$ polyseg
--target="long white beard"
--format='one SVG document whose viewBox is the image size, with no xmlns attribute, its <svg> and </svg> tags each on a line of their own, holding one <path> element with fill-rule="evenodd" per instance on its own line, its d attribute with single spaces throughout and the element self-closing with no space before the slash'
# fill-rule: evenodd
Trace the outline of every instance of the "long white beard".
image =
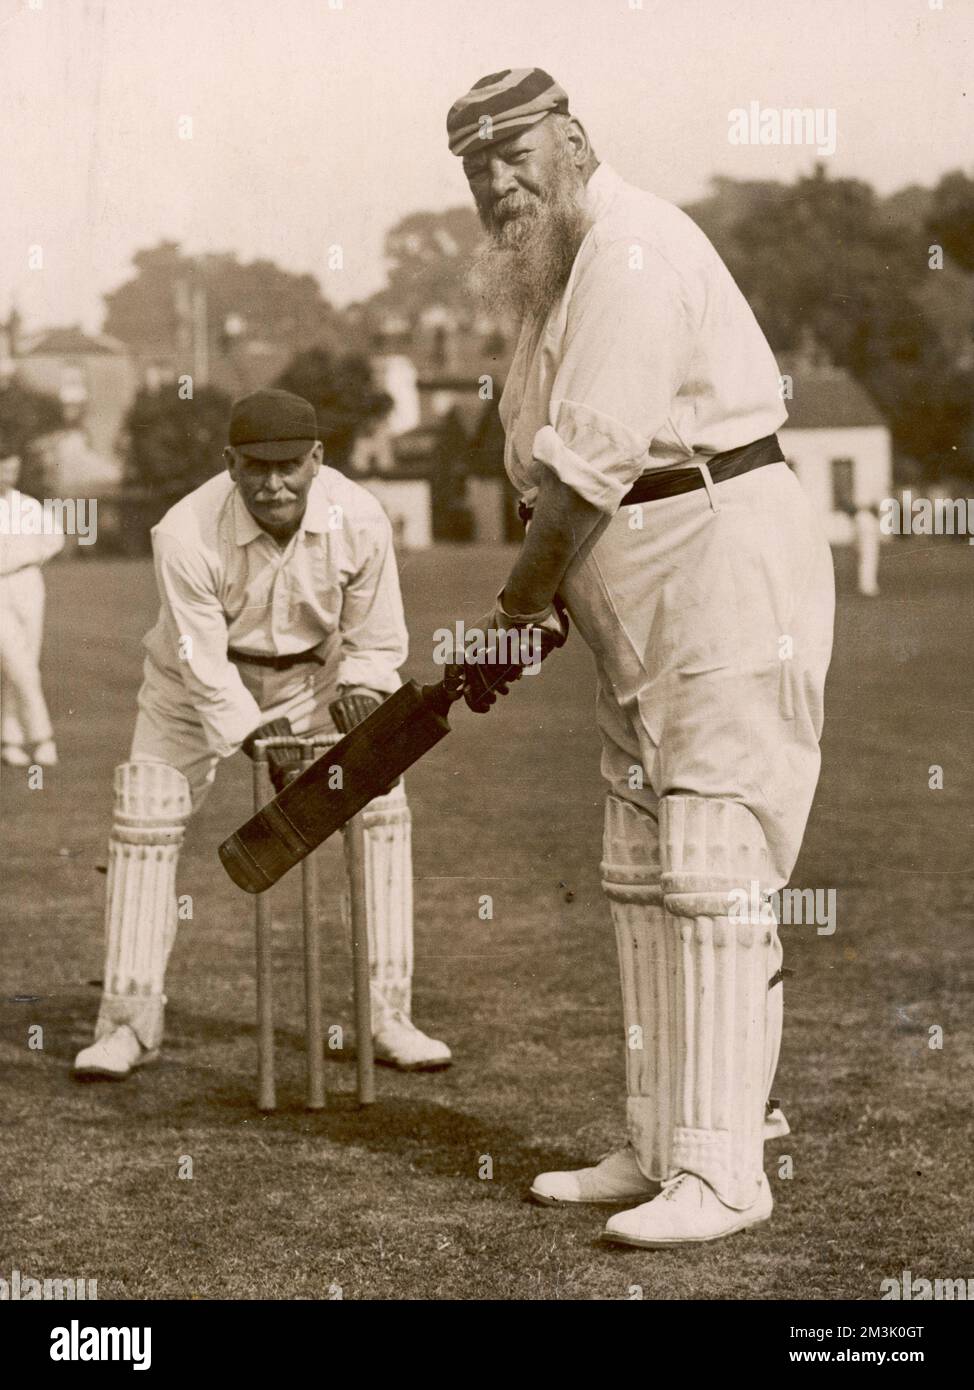
<svg viewBox="0 0 974 1390">
<path fill-rule="evenodd" d="M 584 207 L 584 184 L 567 157 L 558 167 L 557 177 L 549 193 L 541 200 L 522 194 L 513 195 L 495 212 L 508 216 L 508 221 L 495 221 L 475 256 L 467 279 L 470 287 L 491 314 L 520 320 L 546 317 L 564 289 L 590 220 Z"/>
</svg>

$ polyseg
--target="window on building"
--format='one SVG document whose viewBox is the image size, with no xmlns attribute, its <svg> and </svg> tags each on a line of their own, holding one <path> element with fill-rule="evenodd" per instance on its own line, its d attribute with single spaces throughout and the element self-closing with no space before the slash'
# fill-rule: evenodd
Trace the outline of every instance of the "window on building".
<svg viewBox="0 0 974 1390">
<path fill-rule="evenodd" d="M 831 461 L 832 511 L 849 511 L 854 505 L 854 460 L 850 458 L 836 458 Z"/>
</svg>

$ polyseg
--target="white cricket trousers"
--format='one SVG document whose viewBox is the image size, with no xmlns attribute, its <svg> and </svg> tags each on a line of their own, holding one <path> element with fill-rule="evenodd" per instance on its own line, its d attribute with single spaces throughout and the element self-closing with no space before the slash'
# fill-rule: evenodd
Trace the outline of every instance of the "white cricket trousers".
<svg viewBox="0 0 974 1390">
<path fill-rule="evenodd" d="M 598 674 L 597 719 L 602 742 L 602 771 L 611 791 L 656 816 L 660 798 L 674 793 L 742 802 L 758 819 L 768 842 L 774 889 L 787 883 L 798 854 L 819 773 L 824 687 L 832 646 L 834 587 L 831 553 L 808 498 L 787 465 L 779 462 L 680 496 L 623 508 L 594 532 L 571 565 L 559 589 L 575 625 L 595 656 Z"/>
</svg>

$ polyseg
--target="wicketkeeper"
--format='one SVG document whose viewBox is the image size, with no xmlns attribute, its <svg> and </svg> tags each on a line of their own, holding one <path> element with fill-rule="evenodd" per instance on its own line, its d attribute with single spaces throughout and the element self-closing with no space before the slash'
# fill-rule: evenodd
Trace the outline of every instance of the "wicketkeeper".
<svg viewBox="0 0 974 1390">
<path fill-rule="evenodd" d="M 219 762 L 265 736 L 323 737 L 348 731 L 398 686 L 407 640 L 390 524 L 374 496 L 323 463 L 312 404 L 287 392 L 267 388 L 243 397 L 232 405 L 226 470 L 174 505 L 151 533 L 161 613 L 145 641 L 144 677 L 129 760 L 115 771 L 115 813 L 109 851 L 104 988 L 93 1044 L 77 1055 L 75 1075 L 120 1078 L 158 1056 L 163 1036 L 165 969 L 176 931 L 175 873 L 185 824 L 209 791 Z M 366 808 L 364 815 L 375 1057 L 405 1070 L 432 1069 L 450 1064 L 450 1050 L 410 1022 L 413 946 L 410 814 L 401 782 Z M 270 772 L 277 791 L 301 765 L 299 746 L 271 750 Z"/>
<path fill-rule="evenodd" d="M 788 1133 L 783 1115 L 769 1104 L 782 1024 L 781 948 L 770 913 L 741 906 L 786 884 L 798 854 L 819 771 L 824 683 L 831 650 L 834 597 L 830 552 L 805 495 L 783 459 L 774 433 L 785 421 L 776 363 L 752 312 L 708 239 L 679 209 L 629 184 L 597 158 L 562 89 L 544 71 L 521 69 L 486 76 L 450 108 L 449 147 L 461 159 L 487 238 L 476 272 L 487 301 L 518 316 L 522 328 L 499 408 L 506 433 L 506 467 L 531 524 L 495 608 L 479 625 L 500 628 L 557 621 L 555 594 L 595 656 L 606 802 L 602 874 L 618 940 L 626 1041 L 629 1144 L 590 1168 L 540 1174 L 531 1191 L 541 1202 L 593 1202 L 630 1207 L 607 1222 L 608 1239 L 651 1247 L 712 1240 L 768 1218 L 773 1206 L 761 1150 L 767 1135 Z"/>
</svg>

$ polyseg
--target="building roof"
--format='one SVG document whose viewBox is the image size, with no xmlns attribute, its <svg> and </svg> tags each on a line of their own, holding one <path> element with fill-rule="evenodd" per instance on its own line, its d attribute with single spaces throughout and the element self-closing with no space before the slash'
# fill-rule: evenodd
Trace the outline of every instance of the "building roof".
<svg viewBox="0 0 974 1390">
<path fill-rule="evenodd" d="M 442 419 L 452 412 L 468 438 L 473 436 L 478 429 L 485 404 L 475 386 L 466 381 L 455 385 L 443 384 L 437 387 L 421 388 L 440 392 L 450 396 L 450 407 L 438 417 Z"/>
<path fill-rule="evenodd" d="M 396 437 L 393 441 L 393 450 L 397 464 L 412 459 L 426 459 L 432 456 L 441 438 L 441 430 L 439 422 L 433 424 L 418 426 Z"/>
<path fill-rule="evenodd" d="M 802 357 L 778 356 L 779 371 L 792 379 L 792 398 L 783 400 L 789 417 L 783 429 L 843 428 L 886 426 L 886 421 L 867 391 L 844 369 L 829 365 L 811 365 Z"/>
<path fill-rule="evenodd" d="M 208 364 L 210 384 L 235 397 L 272 384 L 285 370 L 294 355 L 290 348 L 260 340 L 251 340 L 227 352 L 211 351 Z"/>
<path fill-rule="evenodd" d="M 128 349 L 117 339 L 104 335 L 93 335 L 85 333 L 77 324 L 43 331 L 32 339 L 25 352 L 27 356 L 51 355 L 60 356 L 95 355 L 125 355 Z"/>
<path fill-rule="evenodd" d="M 429 333 L 416 333 L 400 350 L 412 360 L 416 368 L 420 386 L 434 387 L 459 383 L 476 386 L 482 376 L 489 375 L 501 382 L 510 365 L 516 343 L 516 334 L 484 333 L 472 327 L 447 334 L 439 350 Z"/>
</svg>

